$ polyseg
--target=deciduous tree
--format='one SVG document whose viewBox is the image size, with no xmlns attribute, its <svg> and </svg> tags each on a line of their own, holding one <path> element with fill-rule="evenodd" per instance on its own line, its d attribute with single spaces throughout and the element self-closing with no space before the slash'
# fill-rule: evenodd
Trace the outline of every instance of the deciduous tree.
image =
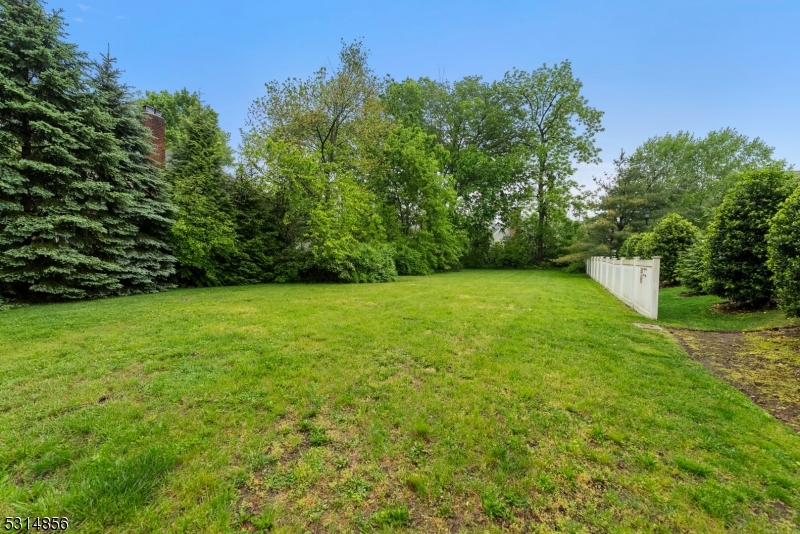
<svg viewBox="0 0 800 534">
<path fill-rule="evenodd" d="M 773 273 L 768 265 L 766 236 L 770 229 L 771 221 L 790 192 L 793 175 L 776 166 L 745 172 L 738 176 L 738 181 L 728 190 L 707 231 L 709 282 L 709 292 L 743 305 L 754 307 L 762 306 L 770 302 L 774 295 Z"/>
<path fill-rule="evenodd" d="M 774 279 L 777 299 L 780 306 L 790 317 L 800 317 L 800 185 L 790 197 L 784 202 L 771 222 L 768 238 L 768 265 L 774 274 Z"/>
<path fill-rule="evenodd" d="M 595 144 L 595 135 L 603 130 L 601 124 L 602 112 L 591 107 L 585 97 L 581 94 L 582 82 L 574 77 L 570 63 L 566 61 L 549 67 L 545 65 L 532 72 L 515 70 L 506 74 L 503 80 L 508 105 L 514 110 L 516 143 L 525 150 L 526 162 L 526 175 L 532 188 L 533 209 L 537 215 L 537 229 L 535 261 L 542 262 L 556 251 L 547 251 L 546 243 L 550 222 L 569 210 L 573 191 L 578 184 L 570 178 L 575 171 L 573 164 L 578 163 L 598 163 L 600 150 Z"/>
</svg>

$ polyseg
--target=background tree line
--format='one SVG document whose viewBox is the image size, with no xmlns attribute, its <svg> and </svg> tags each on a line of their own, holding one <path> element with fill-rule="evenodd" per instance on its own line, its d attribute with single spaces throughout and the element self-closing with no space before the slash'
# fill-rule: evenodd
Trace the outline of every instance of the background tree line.
<svg viewBox="0 0 800 534">
<path fill-rule="evenodd" d="M 374 75 L 361 42 L 343 43 L 338 64 L 306 78 L 267 83 L 265 95 L 253 103 L 235 156 L 213 110 L 191 91 L 149 92 L 139 99 L 122 82 L 110 54 L 95 62 L 65 40 L 60 12 L 46 12 L 39 0 L 0 0 L 0 83 L 1 187 L 0 222 L 0 290 L 4 299 L 27 301 L 96 297 L 160 290 L 179 285 L 215 285 L 278 281 L 391 281 L 399 274 L 425 274 L 471 266 L 539 266 L 562 253 L 580 225 L 568 215 L 580 203 L 571 180 L 573 162 L 598 160 L 594 139 L 602 114 L 588 105 L 568 62 L 527 72 L 515 70 L 493 84 L 472 76 L 451 84 L 427 79 L 396 81 Z M 150 166 L 150 139 L 139 114 L 143 103 L 161 109 L 167 123 L 167 169 Z M 492 230 L 514 233 L 507 243 L 493 243 Z"/>
<path fill-rule="evenodd" d="M 183 283 L 235 283 L 302 280 L 389 281 L 400 275 L 422 275 L 464 267 L 541 266 L 562 254 L 581 226 L 571 215 L 584 206 L 584 197 L 571 177 L 574 163 L 599 161 L 594 139 L 603 114 L 589 106 L 568 62 L 527 72 L 515 70 L 496 82 L 488 83 L 475 76 L 453 83 L 423 79 L 398 81 L 376 77 L 360 42 L 343 43 L 337 67 L 323 68 L 308 78 L 266 83 L 266 94 L 251 105 L 235 164 L 221 157 L 203 174 L 223 176 L 214 190 L 223 195 L 204 209 L 176 196 L 178 228 L 193 227 L 197 236 L 227 235 L 214 252 L 214 239 L 177 241 L 179 266 L 195 265 L 191 274 L 179 268 Z M 146 104 L 166 110 L 170 153 L 169 181 L 176 185 L 203 179 L 197 171 L 177 175 L 183 162 L 202 153 L 189 145 L 202 132 L 188 132 L 197 115 L 214 115 L 194 93 L 147 92 Z M 210 119 L 206 139 L 219 138 L 219 154 L 225 151 L 224 135 Z M 496 243 L 491 234 L 499 230 L 511 234 L 507 240 Z M 214 221 L 220 231 L 214 231 L 201 221 Z"/>
<path fill-rule="evenodd" d="M 572 244 L 573 251 L 562 259 L 574 261 L 589 255 L 615 255 L 623 257 L 642 257 L 661 256 L 663 286 L 680 284 L 695 294 L 715 294 L 742 307 L 759 309 L 777 303 L 791 316 L 800 316 L 800 221 L 797 217 L 800 206 L 800 176 L 784 162 L 773 160 L 773 149 L 757 138 L 752 140 L 732 129 L 722 129 L 700 139 L 685 132 L 649 139 L 629 157 L 623 154 L 615 162 L 615 172 L 601 180 L 592 205 L 596 213 L 585 221 L 583 238 Z"/>
<path fill-rule="evenodd" d="M 587 192 L 572 179 L 575 164 L 600 162 L 595 137 L 602 129 L 602 113 L 589 105 L 568 61 L 528 72 L 515 69 L 493 83 L 472 75 L 451 83 L 426 78 L 399 80 L 377 77 L 360 42 L 342 43 L 338 64 L 301 79 L 268 82 L 264 95 L 252 104 L 235 154 L 215 112 L 192 91 L 149 91 L 139 99 L 124 85 L 109 53 L 94 62 L 65 40 L 61 14 L 45 12 L 39 0 L 0 0 L 0 293 L 4 299 L 36 301 L 157 291 L 178 285 L 199 286 L 292 281 L 374 282 L 468 267 L 538 267 L 560 265 L 579 272 L 587 255 L 619 252 L 663 255 L 667 283 L 679 281 L 680 265 L 708 266 L 712 252 L 698 252 L 699 243 L 715 243 L 713 235 L 728 235 L 717 219 L 744 174 L 767 168 L 791 177 L 764 142 L 725 128 L 700 139 L 685 132 L 653 138 L 615 161 L 615 172 L 599 180 L 596 192 Z M 161 110 L 166 121 L 167 168 L 162 170 L 150 164 L 150 135 L 139 119 L 144 103 Z M 790 259 L 770 259 L 770 281 L 780 265 L 793 265 L 790 237 L 770 245 Z"/>
</svg>

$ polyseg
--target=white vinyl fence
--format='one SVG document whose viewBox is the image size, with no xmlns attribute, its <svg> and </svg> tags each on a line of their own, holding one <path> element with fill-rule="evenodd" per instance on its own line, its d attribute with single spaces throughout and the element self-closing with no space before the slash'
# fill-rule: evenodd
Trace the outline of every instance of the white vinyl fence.
<svg viewBox="0 0 800 534">
<path fill-rule="evenodd" d="M 637 312 L 652 319 L 657 319 L 658 315 L 659 283 L 660 271 L 660 257 L 655 257 L 649 260 L 643 260 L 638 258 L 617 259 L 599 256 L 590 258 L 587 262 L 587 274 L 621 300 Z"/>
</svg>

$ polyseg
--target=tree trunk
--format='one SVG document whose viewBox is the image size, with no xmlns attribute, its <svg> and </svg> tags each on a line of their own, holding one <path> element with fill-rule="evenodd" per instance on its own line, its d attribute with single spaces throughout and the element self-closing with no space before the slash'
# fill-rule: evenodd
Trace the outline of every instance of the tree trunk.
<svg viewBox="0 0 800 534">
<path fill-rule="evenodd" d="M 541 264 L 545 258 L 545 247 L 544 232 L 547 221 L 547 217 L 545 173 L 546 163 L 542 158 L 539 163 L 539 173 L 537 179 L 537 211 L 538 215 L 537 228 L 537 232 L 535 242 L 535 248 L 534 261 Z"/>
</svg>

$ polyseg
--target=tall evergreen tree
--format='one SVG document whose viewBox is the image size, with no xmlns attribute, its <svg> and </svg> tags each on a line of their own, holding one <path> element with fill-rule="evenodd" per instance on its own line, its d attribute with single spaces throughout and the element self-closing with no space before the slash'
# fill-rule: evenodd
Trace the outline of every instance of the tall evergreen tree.
<svg viewBox="0 0 800 534">
<path fill-rule="evenodd" d="M 170 287 L 169 280 L 174 273 L 175 258 L 170 254 L 168 242 L 174 208 L 169 201 L 169 191 L 161 172 L 148 157 L 152 152 L 149 129 L 143 126 L 137 104 L 132 98 L 128 87 L 120 82 L 120 72 L 115 66 L 116 59 L 104 54 L 96 65 L 93 79 L 95 107 L 100 110 L 99 117 L 108 134 L 102 150 L 95 153 L 98 175 L 111 184 L 113 193 L 108 211 L 115 217 L 107 223 L 108 241 L 97 254 L 121 266 L 119 276 L 123 293 L 153 292 Z"/>
<path fill-rule="evenodd" d="M 237 255 L 236 232 L 232 203 L 227 188 L 231 179 L 223 170 L 232 160 L 226 134 L 219 127 L 217 114 L 209 108 L 195 109 L 183 123 L 177 146 L 171 159 L 168 177 L 173 189 L 173 200 L 178 209 L 176 221 L 172 229 L 172 235 L 175 246 L 175 254 L 179 262 L 178 271 L 179 280 L 183 283 L 203 286 L 230 283 L 231 270 L 229 265 Z"/>
<path fill-rule="evenodd" d="M 89 156 L 97 149 L 91 144 L 100 140 L 88 117 L 97 112 L 91 108 L 85 72 L 86 58 L 75 46 L 64 41 L 63 20 L 59 12 L 46 13 L 39 0 L 0 0 L 0 293 L 5 297 L 28 300 L 98 297 L 119 291 L 122 287 L 118 280 L 119 265 L 92 254 L 108 236 L 103 220 L 108 214 L 108 203 L 113 196 L 111 185 L 98 177 Z"/>
</svg>

